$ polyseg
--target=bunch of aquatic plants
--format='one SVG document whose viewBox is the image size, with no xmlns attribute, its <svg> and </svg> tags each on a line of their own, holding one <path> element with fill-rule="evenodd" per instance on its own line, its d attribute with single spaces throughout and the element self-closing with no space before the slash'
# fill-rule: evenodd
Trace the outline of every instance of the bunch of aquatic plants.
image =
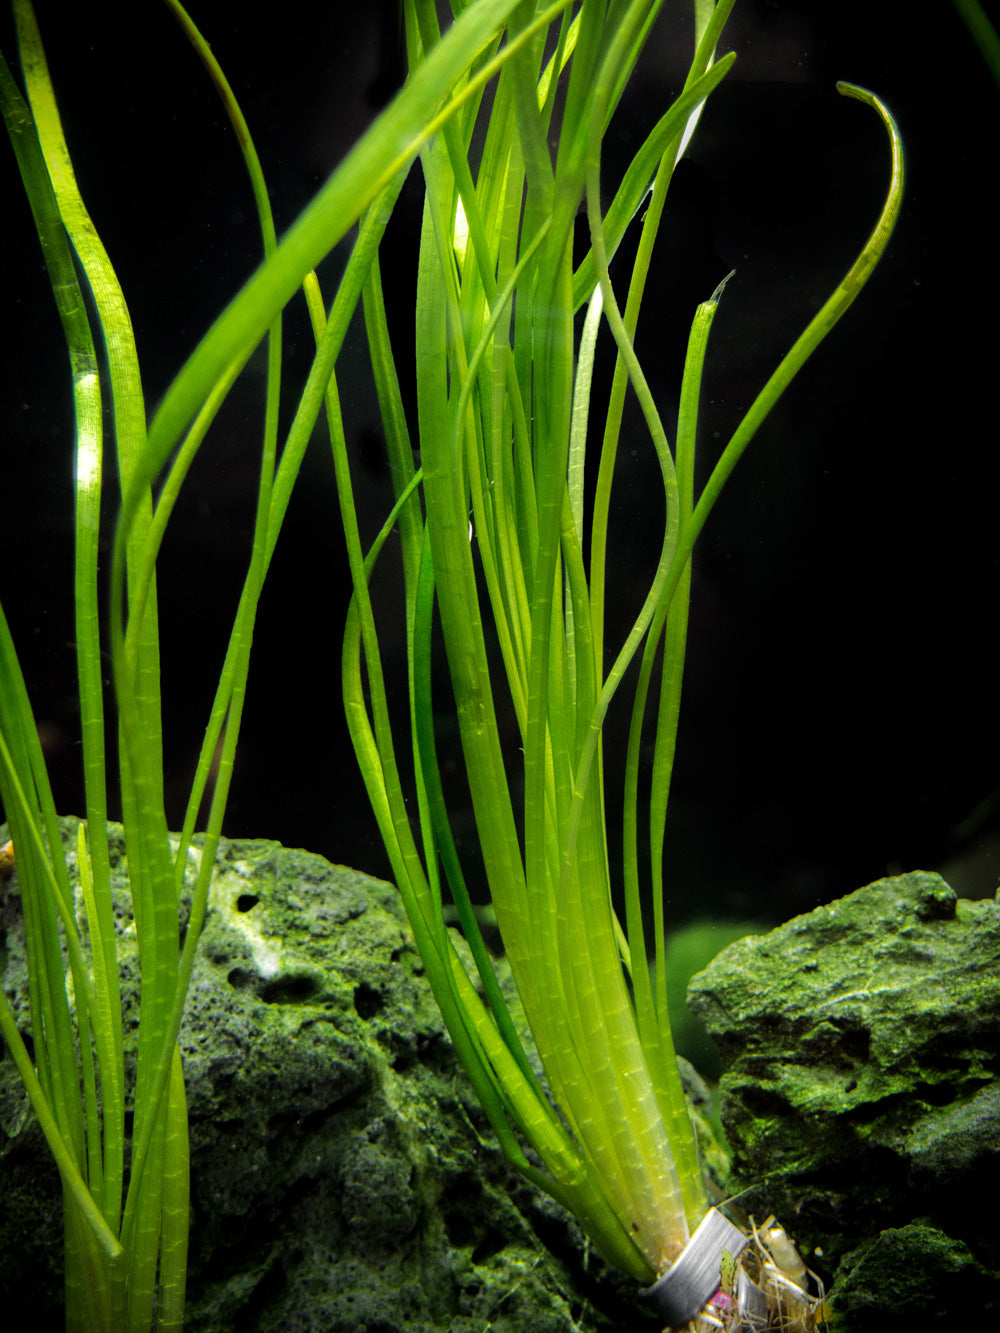
<svg viewBox="0 0 1000 1333">
<path fill-rule="evenodd" d="M 733 467 L 775 402 L 863 286 L 892 232 L 902 185 L 899 141 L 890 115 L 870 92 L 842 83 L 838 90 L 877 109 L 892 139 L 892 183 L 883 213 L 854 265 L 765 383 L 695 497 L 694 482 L 702 371 L 721 288 L 694 311 L 672 444 L 633 341 L 672 173 L 707 101 L 735 59 L 715 54 L 732 3 L 695 4 L 695 44 L 685 85 L 651 130 L 620 182 L 601 178 L 602 142 L 661 5 L 636 3 L 518 6 L 507 26 L 507 59 L 488 103 L 475 83 L 486 52 L 466 75 L 472 96 L 420 153 L 425 189 L 416 289 L 417 439 L 408 433 L 375 262 L 364 284 L 365 317 L 398 503 L 367 555 L 355 518 L 346 447 L 331 411 L 341 504 L 356 588 L 344 644 L 344 697 L 355 750 L 427 971 L 455 1042 L 506 1152 L 526 1175 L 573 1210 L 604 1257 L 645 1283 L 670 1269 L 710 1209 L 667 1020 L 662 899 L 663 836 L 677 732 L 693 544 Z M 608 536 L 625 396 L 638 401 L 663 488 L 663 542 L 638 614 L 623 643 L 606 642 L 604 613 L 615 566 Z M 476 924 L 446 806 L 435 734 L 435 620 L 439 621 L 485 879 L 544 1077 L 544 1087 L 513 1027 Z M 368 580 L 392 526 L 399 532 L 409 660 L 411 806 L 393 735 Z M 622 847 L 609 845 L 602 736 L 607 714 L 633 663 L 637 666 L 625 767 Z M 404 7 L 411 76 L 433 57 L 441 39 L 434 5 L 415 0 Z M 612 387 L 598 409 L 591 390 L 597 339 L 610 334 L 616 357 Z M 444 927 L 446 892 L 453 901 L 479 970 L 468 976 Z M 631 270 L 611 278 L 612 258 L 628 226 L 638 229 Z M 574 265 L 574 221 L 585 203 L 590 250 Z M 642 799 L 641 746 L 654 735 L 653 771 Z M 640 799 L 648 803 L 648 846 L 639 849 Z M 624 888 L 624 927 L 612 906 L 616 881 Z M 502 744 L 508 712 L 516 723 L 517 746 Z M 375 209 L 361 231 L 379 226 Z"/>
<path fill-rule="evenodd" d="M 77 848 L 83 903 L 74 903 L 29 700 L 6 622 L 0 623 L 0 789 L 16 849 L 28 937 L 33 1059 L 3 999 L 0 1022 L 60 1169 L 66 1201 L 68 1326 L 98 1330 L 181 1326 L 188 1217 L 185 1102 L 176 1034 L 208 892 L 244 695 L 255 608 L 307 441 L 325 404 L 355 592 L 344 641 L 344 697 L 355 748 L 418 945 L 455 1044 L 510 1160 L 574 1212 L 601 1253 L 639 1281 L 650 1282 L 679 1258 L 709 1207 L 670 1038 L 662 976 L 661 849 L 679 707 L 692 546 L 726 478 L 773 403 L 864 284 L 892 229 L 901 183 L 898 140 L 887 112 L 868 92 L 841 87 L 879 110 L 893 138 L 893 185 L 881 220 L 854 267 L 772 374 L 695 498 L 694 465 L 701 373 L 719 292 L 695 310 L 672 449 L 632 341 L 671 175 L 708 98 L 734 60 L 715 53 L 732 1 L 695 0 L 696 45 L 685 86 L 651 131 L 601 214 L 601 144 L 662 3 L 657 0 L 458 1 L 443 35 L 431 0 L 405 0 L 410 79 L 278 245 L 252 144 L 220 69 L 176 0 L 168 0 L 210 70 L 244 145 L 262 223 L 266 259 L 193 352 L 147 427 L 127 307 L 76 187 L 29 0 L 15 0 L 27 102 L 4 69 L 3 101 L 69 345 L 76 409 L 76 612 L 87 826 Z M 260 485 L 249 566 L 179 845 L 170 844 L 163 810 L 156 561 L 179 489 L 228 390 L 265 336 L 270 357 Z M 88 285 L 107 362 L 121 498 L 109 593 L 118 762 L 143 987 L 134 1079 L 128 1084 L 106 850 L 107 769 L 97 566 L 102 460 L 99 360 L 75 265 Z M 660 556 L 635 623 L 622 644 L 604 642 L 613 482 L 625 394 L 637 396 L 663 483 L 664 527 Z M 440 622 L 486 879 L 544 1076 L 518 1037 L 475 922 L 445 806 L 434 731 L 434 617 Z M 357 305 L 361 302 L 398 499 L 370 549 L 357 524 L 333 368 Z M 377 251 L 403 182 L 418 153 L 426 187 L 417 276 L 418 471 L 382 299 Z M 410 777 L 400 774 L 367 580 L 394 527 L 403 561 L 410 688 Z M 280 311 L 304 288 L 318 347 L 288 433 L 279 446 Z M 602 733 L 608 712 L 633 661 L 638 670 L 626 764 L 623 848 L 608 845 Z M 186 934 L 178 928 L 188 850 L 218 744 L 222 752 Z M 360 219 L 359 233 L 333 302 L 325 311 L 312 270 Z M 655 759 L 648 793 L 650 846 L 639 854 L 640 737 L 655 696 Z M 590 403 L 595 347 L 606 327 L 618 358 L 610 396 L 597 413 Z M 628 226 L 638 229 L 636 256 L 621 301 L 608 268 Z M 473 949 L 477 972 L 466 973 L 446 928 L 445 884 Z M 591 247 L 574 268 L 571 238 L 580 201 L 586 202 Z M 506 707 L 515 719 L 521 745 L 505 752 L 499 718 Z M 617 877 L 625 890 L 625 927 L 611 906 Z M 596 455 L 596 491 L 587 498 L 588 450 Z M 135 1108 L 129 1153 L 124 1122 Z"/>
<path fill-rule="evenodd" d="M 14 0 L 26 99 L 4 61 L 0 66 L 0 92 L 7 126 L 29 200 L 69 353 L 76 427 L 72 464 L 75 490 L 75 628 L 86 817 L 74 847 L 64 848 L 29 696 L 6 619 L 0 609 L 0 791 L 15 850 L 26 937 L 32 1052 L 30 1056 L 6 997 L 0 995 L 0 1026 L 56 1161 L 64 1187 L 66 1327 L 88 1331 L 182 1327 L 188 1226 L 188 1154 L 185 1094 L 177 1037 L 227 796 L 246 683 L 254 615 L 266 564 L 277 431 L 280 325 L 272 328 L 260 483 L 247 576 L 178 844 L 169 840 L 164 805 L 156 564 L 159 544 L 187 467 L 236 372 L 218 375 L 154 505 L 145 460 L 149 443 L 141 378 L 126 300 L 76 184 L 34 13 L 27 0 Z M 106 830 L 110 772 L 118 771 L 141 980 L 138 1031 L 133 1044 L 126 1041 Z M 112 644 L 102 643 L 98 569 L 105 452 L 99 345 L 106 359 L 114 463 L 132 515 L 116 547 Z M 219 748 L 200 866 L 185 895 L 185 872 L 197 817 Z M 101 651 L 112 647 L 115 720 L 106 719 Z M 265 251 L 274 249 L 274 232 L 264 190 L 257 189 Z M 108 726 L 116 728 L 116 764 L 108 763 Z M 259 186 L 259 172 L 247 147 L 252 177 Z M 81 893 L 70 887 L 74 863 Z"/>
<path fill-rule="evenodd" d="M 67 1328 L 116 1332 L 182 1326 L 189 1217 L 186 1107 L 177 1035 L 208 894 L 239 730 L 256 607 L 295 479 L 353 310 L 341 293 L 325 322 L 312 271 L 470 93 L 467 86 L 450 95 L 514 8 L 513 0 L 480 0 L 344 161 L 278 247 L 260 166 L 244 119 L 213 54 L 177 0 L 165 0 L 198 51 L 228 111 L 246 160 L 261 225 L 265 262 L 196 348 L 148 425 L 128 305 L 78 189 L 31 0 L 13 0 L 24 93 L 5 62 L 0 62 L 3 115 L 36 225 L 69 355 L 77 435 L 71 456 L 76 502 L 73 586 L 86 818 L 75 847 L 65 850 L 30 700 L 7 619 L 0 610 L 0 795 L 14 844 L 26 935 L 31 1050 L 5 995 L 0 995 L 0 1026 L 60 1173 L 64 1195 Z M 179 843 L 168 837 L 164 805 L 156 566 L 165 531 L 183 482 L 231 386 L 264 338 L 269 350 L 258 497 L 247 574 L 208 723 Z M 141 979 L 135 1055 L 127 1050 L 105 828 L 110 784 L 118 770 Z M 282 308 L 303 286 L 324 334 L 289 434 L 277 448 Z M 98 573 L 105 461 L 102 379 L 107 374 L 111 434 L 121 499 L 104 610 Z M 196 879 L 185 900 L 184 881 L 192 835 L 211 782 L 211 795 Z M 105 698 L 101 654 L 111 648 L 114 697 Z M 82 890 L 74 899 L 70 871 L 75 861 Z"/>
<path fill-rule="evenodd" d="M 309 431 L 300 434 L 277 466 L 282 307 L 310 270 L 353 222 L 398 154 L 397 135 L 349 160 L 325 197 L 310 256 L 286 246 L 278 293 L 264 282 L 222 354 L 213 343 L 191 362 L 195 388 L 170 394 L 148 428 L 140 372 L 126 299 L 84 204 L 73 169 L 30 0 L 14 0 L 24 95 L 7 65 L 0 62 L 0 91 L 6 124 L 34 219 L 68 349 L 76 427 L 71 465 L 75 492 L 75 633 L 86 813 L 75 848 L 64 848 L 29 694 L 6 617 L 0 609 L 0 795 L 12 837 L 26 934 L 31 1052 L 5 995 L 0 995 L 0 1028 L 54 1156 L 63 1183 L 67 1328 L 114 1331 L 182 1327 L 189 1214 L 186 1105 L 177 1038 L 228 793 L 244 698 L 256 606 Z M 188 470 L 231 386 L 263 337 L 268 343 L 267 391 L 260 448 L 260 478 L 246 578 L 208 722 L 179 842 L 169 838 L 164 803 L 156 566 L 164 533 Z M 127 1040 L 106 831 L 110 785 L 117 771 L 141 979 L 134 1051 Z M 244 151 L 260 219 L 264 255 L 277 251 L 270 207 L 250 135 L 219 66 L 179 3 L 166 0 L 204 61 L 226 107 Z M 113 455 L 122 497 L 108 595 L 102 598 L 99 571 L 102 495 L 106 475 L 102 370 L 107 375 Z M 424 88 L 392 124 L 414 143 L 440 96 Z M 200 854 L 188 855 L 202 804 L 209 805 Z M 111 649 L 114 698 L 105 699 L 102 658 Z M 74 865 L 82 889 L 75 899 L 70 882 Z M 151 486 L 170 461 L 154 502 Z M 195 882 L 184 885 L 188 864 L 196 866 Z"/>
</svg>

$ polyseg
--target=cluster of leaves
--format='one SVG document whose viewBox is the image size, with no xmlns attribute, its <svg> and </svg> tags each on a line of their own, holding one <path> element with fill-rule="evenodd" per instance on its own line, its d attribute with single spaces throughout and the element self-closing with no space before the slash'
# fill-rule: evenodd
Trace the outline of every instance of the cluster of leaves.
<svg viewBox="0 0 1000 1333">
<path fill-rule="evenodd" d="M 14 0 L 27 101 L 4 64 L 0 93 L 69 346 L 77 420 L 75 602 L 88 835 L 76 847 L 83 903 L 74 902 L 30 702 L 6 621 L 0 616 L 0 791 L 15 842 L 29 944 L 33 1059 L 2 996 L 0 1022 L 65 1182 L 69 1326 L 82 1329 L 181 1327 L 188 1220 L 186 1114 L 177 1036 L 232 771 L 257 604 L 303 455 L 325 408 L 354 587 L 343 650 L 344 696 L 353 743 L 427 972 L 455 1043 L 510 1159 L 575 1212 L 602 1253 L 639 1280 L 649 1280 L 677 1255 L 708 1206 L 667 1022 L 660 886 L 662 843 L 680 700 L 692 546 L 723 484 L 771 406 L 866 281 L 892 230 L 903 180 L 898 139 L 887 110 L 863 89 L 840 89 L 876 107 L 892 137 L 894 177 L 882 218 L 854 266 L 763 387 L 696 500 L 693 478 L 701 377 L 718 292 L 694 313 L 673 450 L 632 343 L 671 175 L 708 98 L 734 61 L 714 54 L 733 0 L 694 0 L 696 44 L 685 86 L 645 139 L 603 216 L 600 203 L 601 144 L 663 1 L 452 0 L 454 23 L 442 34 L 433 0 L 406 0 L 409 80 L 278 245 L 261 172 L 245 122 L 213 55 L 177 0 L 167 0 L 214 80 L 243 147 L 260 217 L 265 259 L 190 356 L 148 426 L 127 305 L 77 189 L 30 0 Z M 252 553 L 179 844 L 168 839 L 163 792 L 156 567 L 163 536 L 184 480 L 226 395 L 261 340 L 268 338 L 268 385 Z M 118 766 L 143 985 L 135 1083 L 127 1087 L 105 830 L 108 780 L 97 557 L 103 461 L 101 388 L 92 318 L 105 348 L 121 499 L 109 594 Z M 608 526 L 623 406 L 629 386 L 641 405 L 663 485 L 664 541 L 638 617 L 622 645 L 605 644 Z M 434 617 L 440 622 L 483 860 L 501 932 L 545 1074 L 546 1090 L 514 1029 L 467 896 L 437 766 L 432 700 Z M 359 530 L 334 370 L 353 314 L 361 306 L 396 487 L 396 504 L 373 543 Z M 403 183 L 418 155 L 426 184 L 416 289 L 419 471 L 406 419 L 381 290 L 377 252 Z M 408 776 L 400 774 L 368 581 L 389 532 L 399 527 L 411 690 Z M 625 769 L 624 930 L 612 909 L 601 734 L 606 714 L 633 660 L 640 664 Z M 302 289 L 312 318 L 317 350 L 285 440 L 277 438 L 282 309 Z M 640 739 L 659 669 L 648 851 L 638 851 Z M 187 933 L 178 930 L 183 870 L 217 750 L 219 754 Z M 326 310 L 312 269 L 360 222 L 335 298 Z M 596 342 L 606 324 L 618 357 L 610 395 L 597 414 L 590 400 Z M 608 267 L 625 229 L 644 213 L 623 307 Z M 468 975 L 445 927 L 445 885 L 456 905 L 479 971 Z M 521 743 L 515 757 L 502 744 L 496 698 L 509 699 Z M 572 228 L 585 198 L 591 249 L 574 268 Z M 597 441 L 596 494 L 586 513 L 584 469 Z M 641 900 L 652 890 L 652 949 Z M 124 1126 L 134 1110 L 130 1159 Z"/>
</svg>

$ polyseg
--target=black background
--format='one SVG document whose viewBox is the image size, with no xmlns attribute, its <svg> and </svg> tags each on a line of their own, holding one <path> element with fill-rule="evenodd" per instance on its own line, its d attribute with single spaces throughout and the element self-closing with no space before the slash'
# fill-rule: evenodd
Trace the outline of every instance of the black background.
<svg viewBox="0 0 1000 1333">
<path fill-rule="evenodd" d="M 922 7 L 784 4 L 740 0 L 721 49 L 739 52 L 675 178 L 638 347 L 671 433 L 684 343 L 694 307 L 734 267 L 713 331 L 700 438 L 707 466 L 790 343 L 843 275 L 874 223 L 888 182 L 888 147 L 875 113 L 835 93 L 838 78 L 872 87 L 896 113 L 908 154 L 907 194 L 898 230 L 869 288 L 795 383 L 733 476 L 698 550 L 685 701 L 668 839 L 668 909 L 675 920 L 712 911 L 780 919 L 897 869 L 946 867 L 959 891 L 992 895 L 1000 869 L 1000 773 L 997 760 L 996 345 L 995 176 L 1000 94 L 950 4 Z M 164 6 L 115 2 L 37 7 L 80 185 L 130 303 L 150 410 L 214 316 L 258 262 L 259 246 L 248 186 L 234 140 L 203 71 Z M 338 653 L 348 587 L 328 447 L 318 435 L 310 448 L 260 609 L 244 732 L 225 832 L 275 838 L 379 874 L 389 872 L 341 719 Z M 10 151 L 0 151 L 3 226 L 0 589 L 44 736 L 60 809 L 82 813 L 73 661 L 70 389 L 61 334 Z M 351 7 L 292 0 L 257 20 L 243 4 L 191 2 L 244 107 L 270 184 L 280 235 L 361 133 L 398 77 L 394 4 Z M 166 546 L 160 579 L 169 816 L 178 825 L 248 552 L 261 430 L 261 375 L 251 369 L 238 386 L 196 468 Z M 618 472 L 614 601 L 624 614 L 636 607 L 662 532 L 654 456 L 634 416 Z M 609 135 L 604 169 L 609 188 L 678 88 L 690 37 L 687 21 L 665 18 Z M 338 371 L 369 529 L 389 506 L 380 429 L 357 337 Z M 415 167 L 387 248 L 386 283 L 401 367 L 407 366 L 420 179 Z M 287 331 L 289 384 L 303 380 L 310 334 L 297 313 Z M 328 299 L 344 256 L 336 253 L 323 274 Z M 16 51 L 3 15 L 3 50 L 13 65 Z M 609 738 L 609 772 L 620 749 L 620 727 Z"/>
</svg>

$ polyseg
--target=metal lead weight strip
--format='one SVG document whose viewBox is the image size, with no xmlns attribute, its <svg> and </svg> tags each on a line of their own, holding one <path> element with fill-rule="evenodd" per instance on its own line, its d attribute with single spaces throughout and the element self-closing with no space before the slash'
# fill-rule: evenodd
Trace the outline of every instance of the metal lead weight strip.
<svg viewBox="0 0 1000 1333">
<path fill-rule="evenodd" d="M 741 1321 L 739 1327 L 741 1333 L 759 1333 L 767 1328 L 769 1315 L 767 1300 L 763 1292 L 747 1275 L 744 1271 L 740 1270 L 737 1277 L 737 1287 L 738 1309 Z"/>
<path fill-rule="evenodd" d="M 712 1207 L 706 1215 L 673 1265 L 653 1286 L 639 1292 L 672 1327 L 681 1327 L 699 1314 L 720 1286 L 720 1274 L 723 1249 L 736 1259 L 748 1245 L 748 1238 L 716 1209 Z"/>
</svg>

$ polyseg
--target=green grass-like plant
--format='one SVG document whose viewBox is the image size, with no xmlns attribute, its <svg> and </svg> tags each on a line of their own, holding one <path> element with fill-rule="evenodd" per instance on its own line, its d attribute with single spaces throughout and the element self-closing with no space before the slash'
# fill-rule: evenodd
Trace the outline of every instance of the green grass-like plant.
<svg viewBox="0 0 1000 1333">
<path fill-rule="evenodd" d="M 228 791 L 246 681 L 254 614 L 265 570 L 277 430 L 277 390 L 280 373 L 280 322 L 272 327 L 260 488 L 249 569 L 178 846 L 170 846 L 164 809 L 155 561 L 164 526 L 191 458 L 235 374 L 220 375 L 193 424 L 154 507 L 144 466 L 148 438 L 139 367 L 126 301 L 77 188 L 34 14 L 28 0 L 14 0 L 27 102 L 4 61 L 0 70 L 3 110 L 38 232 L 69 353 L 75 408 L 75 581 L 76 641 L 86 813 L 76 848 L 64 856 L 57 816 L 26 688 L 7 623 L 0 610 L 0 790 L 15 849 L 27 940 L 33 1058 L 29 1056 L 5 996 L 0 997 L 0 1024 L 55 1158 L 64 1187 L 67 1327 L 84 1331 L 182 1328 L 189 1210 L 187 1120 L 177 1036 Z M 123 495 L 131 496 L 132 522 L 119 541 L 112 638 L 120 792 L 142 982 L 135 1060 L 126 1057 L 106 829 L 108 802 L 105 702 L 102 681 L 98 557 L 104 460 L 101 387 L 94 324 L 106 354 L 116 463 Z M 190 839 L 209 781 L 212 756 L 225 730 L 204 845 L 182 948 L 179 912 Z M 246 151 L 260 207 L 265 252 L 274 250 L 274 231 L 251 144 Z M 75 859 L 82 894 L 75 903 L 68 870 Z M 76 265 L 93 304 L 93 326 Z"/>
<path fill-rule="evenodd" d="M 166 0 L 214 79 L 244 150 L 261 221 L 265 260 L 197 346 L 147 426 L 129 311 L 76 186 L 30 0 L 14 0 L 26 99 L 4 64 L 0 92 L 69 347 L 76 411 L 76 627 L 87 823 L 77 848 L 83 903 L 74 903 L 26 684 L 0 612 L 0 791 L 13 836 L 28 939 L 33 1056 L 0 998 L 0 1024 L 59 1167 L 65 1194 L 67 1327 L 90 1331 L 182 1327 L 188 1218 L 186 1112 L 177 1037 L 232 771 L 257 603 L 307 441 L 325 407 L 354 588 L 343 646 L 344 701 L 355 750 L 426 971 L 456 1047 L 507 1155 L 525 1175 L 573 1211 L 602 1255 L 641 1283 L 655 1279 L 678 1255 L 709 1206 L 667 1021 L 661 888 L 663 835 L 680 703 L 692 547 L 724 483 L 772 405 L 862 288 L 890 237 L 903 187 L 899 138 L 887 109 L 868 91 L 838 86 L 879 113 L 892 140 L 892 180 L 884 211 L 853 267 L 776 368 L 695 497 L 694 466 L 702 370 L 720 291 L 694 311 L 673 446 L 632 343 L 672 173 L 705 104 L 736 58 L 715 55 L 733 0 L 695 0 L 695 47 L 684 88 L 647 137 L 601 214 L 601 145 L 662 0 L 452 0 L 454 22 L 442 34 L 433 0 L 404 0 L 409 80 L 278 244 L 248 127 L 211 52 L 177 1 Z M 263 338 L 270 348 L 259 491 L 249 564 L 178 847 L 169 841 L 163 800 L 156 559 L 182 483 L 226 394 Z M 107 768 L 97 552 L 103 462 L 97 340 L 105 346 L 121 498 L 108 597 L 121 794 L 142 976 L 135 1074 L 125 1056 L 106 838 Z M 660 470 L 665 515 L 661 552 L 638 616 L 623 643 L 604 642 L 613 482 L 626 393 L 636 394 Z M 435 620 L 440 623 L 486 879 L 542 1072 L 518 1036 L 476 924 L 448 820 L 434 733 Z M 361 305 L 397 500 L 375 540 L 359 531 L 334 370 L 349 322 Z M 417 274 L 418 471 L 382 296 L 377 252 L 403 182 L 418 156 L 426 187 Z M 390 532 L 398 528 L 404 582 L 410 715 L 406 777 L 392 728 L 368 580 Z M 282 310 L 300 289 L 304 290 L 318 348 L 286 439 L 277 439 Z M 602 736 L 605 719 L 632 663 L 637 675 L 625 769 L 624 845 L 608 845 Z M 182 944 L 178 913 L 188 850 L 220 742 L 199 873 Z M 332 304 L 325 308 L 312 270 L 359 223 L 358 235 Z M 648 712 L 655 735 L 647 849 L 639 851 L 640 743 Z M 606 325 L 617 355 L 610 397 L 597 408 L 590 393 L 598 336 Z M 627 228 L 639 230 L 635 261 L 616 292 L 609 266 Z M 467 974 L 445 925 L 447 888 L 477 967 Z M 574 268 L 572 230 L 583 200 L 591 248 Z M 521 746 L 505 753 L 500 724 L 506 710 L 515 718 Z M 586 451 L 596 452 L 594 499 L 585 500 Z M 612 883 L 624 885 L 624 927 L 612 907 Z M 130 1156 L 124 1117 L 134 1107 Z"/>
<path fill-rule="evenodd" d="M 714 55 L 731 3 L 696 4 L 696 45 L 685 86 L 643 144 L 601 215 L 601 143 L 660 5 L 650 3 L 565 7 L 503 67 L 490 105 L 472 99 L 421 153 L 425 190 L 416 305 L 419 475 L 414 470 L 375 267 L 370 270 L 363 307 L 399 503 L 367 557 L 356 524 L 344 438 L 334 431 L 339 490 L 356 589 L 344 645 L 344 696 L 354 745 L 421 954 L 457 1047 L 511 1160 L 576 1214 L 605 1258 L 647 1282 L 674 1261 L 709 1206 L 666 1016 L 661 851 L 679 711 L 693 544 L 735 463 L 791 379 L 856 297 L 888 240 L 900 202 L 902 171 L 898 134 L 885 107 L 867 91 L 841 83 L 838 90 L 875 108 L 891 134 L 892 186 L 876 228 L 848 274 L 777 367 L 724 449 L 699 497 L 693 493 L 701 375 L 720 291 L 694 311 L 672 448 L 632 342 L 672 172 L 707 99 L 735 60 Z M 664 530 L 660 557 L 638 616 L 623 644 L 604 642 L 613 482 L 626 391 L 638 398 L 663 483 Z M 449 825 L 434 741 L 432 630 L 437 608 L 479 842 L 493 908 L 548 1086 L 542 1088 L 509 1020 L 476 925 Z M 407 806 L 380 665 L 367 579 L 392 524 L 398 524 L 406 598 L 412 765 L 420 819 Z M 612 849 L 606 834 L 602 731 L 610 705 L 634 660 L 639 662 L 625 765 L 624 844 Z M 433 5 L 416 0 L 405 8 L 411 77 L 433 56 L 440 39 Z M 618 355 L 610 396 L 598 412 L 590 397 L 596 339 L 605 322 Z M 651 711 L 656 751 L 648 794 L 649 846 L 639 848 L 640 742 Z M 480 975 L 468 977 L 443 926 L 444 882 L 473 948 Z M 639 227 L 636 259 L 615 294 L 608 263 L 629 224 Z M 574 270 L 573 221 L 583 199 L 590 227 L 590 252 Z M 595 498 L 586 512 L 584 478 L 587 447 L 598 449 Z M 511 708 L 521 747 L 505 753 L 498 713 Z M 612 883 L 625 886 L 624 930 L 612 909 Z M 520 33 L 534 6 L 520 6 L 508 31 Z M 643 885 L 652 893 L 652 923 L 643 918 Z M 585 307 L 581 337 L 573 320 Z"/>
</svg>

